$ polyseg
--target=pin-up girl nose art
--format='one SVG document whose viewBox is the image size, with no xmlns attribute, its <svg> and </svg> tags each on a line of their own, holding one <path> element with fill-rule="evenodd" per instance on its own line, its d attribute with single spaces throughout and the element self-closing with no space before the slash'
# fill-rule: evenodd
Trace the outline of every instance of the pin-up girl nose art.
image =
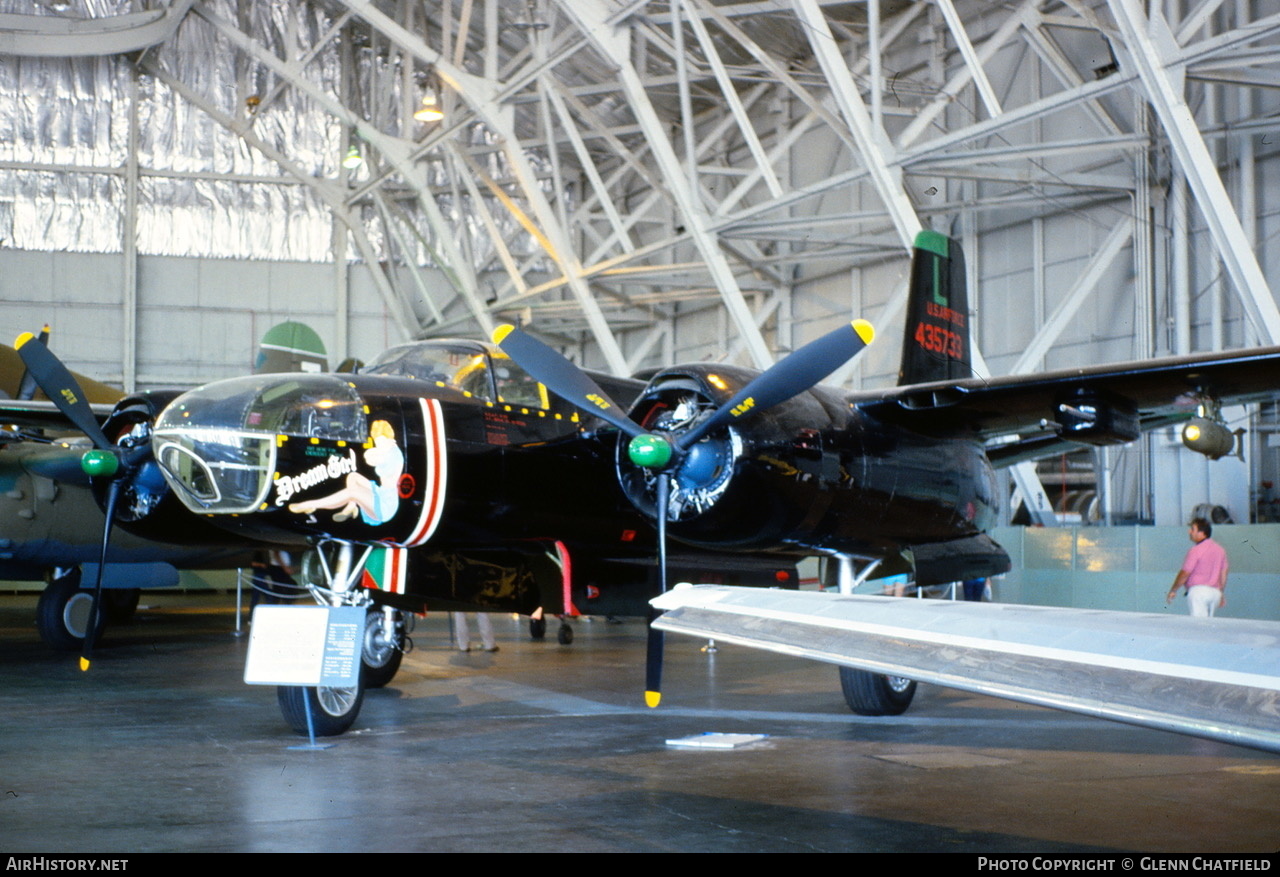
<svg viewBox="0 0 1280 877">
<path fill-rule="evenodd" d="M 373 423 L 370 430 L 370 445 L 364 453 L 364 462 L 374 470 L 376 481 L 356 472 L 348 474 L 343 488 L 323 498 L 290 504 L 289 511 L 300 514 L 309 514 L 319 510 L 336 510 L 332 520 L 339 522 L 352 519 L 358 512 L 364 522 L 371 525 L 378 525 L 394 517 L 399 507 L 398 483 L 404 470 L 404 454 L 396 443 L 394 430 L 386 420 L 378 420 Z"/>
</svg>

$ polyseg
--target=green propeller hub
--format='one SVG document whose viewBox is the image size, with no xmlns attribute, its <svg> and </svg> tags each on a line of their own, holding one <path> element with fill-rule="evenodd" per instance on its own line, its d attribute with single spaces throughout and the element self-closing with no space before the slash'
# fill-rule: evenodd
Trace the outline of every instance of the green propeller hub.
<svg viewBox="0 0 1280 877">
<path fill-rule="evenodd" d="M 92 477 L 110 477 L 116 474 L 119 468 L 119 460 L 115 453 L 104 450 L 91 450 L 82 455 L 81 466 L 83 472 Z"/>
<path fill-rule="evenodd" d="M 657 435 L 646 434 L 634 437 L 628 444 L 628 457 L 635 465 L 647 468 L 662 468 L 670 462 L 673 452 L 671 443 L 666 439 Z"/>
</svg>

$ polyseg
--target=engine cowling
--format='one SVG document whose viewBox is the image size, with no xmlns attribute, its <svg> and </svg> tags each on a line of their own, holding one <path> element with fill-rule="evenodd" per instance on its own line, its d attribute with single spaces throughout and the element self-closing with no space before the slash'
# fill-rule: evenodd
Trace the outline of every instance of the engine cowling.
<svg viewBox="0 0 1280 877">
<path fill-rule="evenodd" d="M 884 555 L 912 545 L 944 542 L 974 536 L 991 524 L 997 503 L 995 480 L 977 441 L 928 438 L 871 419 L 830 388 L 815 387 L 715 431 L 689 449 L 670 471 L 669 530 L 681 542 L 712 549 L 773 550 Z M 749 381 L 755 373 L 734 367 L 695 365 L 659 371 L 631 409 L 631 416 L 648 431 L 674 436 L 688 432 Z M 625 494 L 646 516 L 655 517 L 657 476 L 620 451 L 616 468 Z"/>
</svg>

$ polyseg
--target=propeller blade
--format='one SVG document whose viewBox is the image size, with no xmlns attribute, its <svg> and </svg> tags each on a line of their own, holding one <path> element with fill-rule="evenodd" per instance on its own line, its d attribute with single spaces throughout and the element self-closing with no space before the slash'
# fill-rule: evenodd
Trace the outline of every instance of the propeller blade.
<svg viewBox="0 0 1280 877">
<path fill-rule="evenodd" d="M 81 431 L 101 450 L 110 450 L 114 447 L 102 431 L 79 384 L 57 357 L 33 335 L 27 333 L 16 339 L 15 346 L 29 373 L 46 395 L 58 408 Z"/>
<path fill-rule="evenodd" d="M 98 617 L 101 612 L 103 576 L 106 566 L 110 539 L 116 507 L 122 487 L 122 480 L 114 479 L 108 483 L 104 510 L 105 518 L 99 563 L 89 618 L 89 623 L 85 636 L 79 664 L 80 671 L 89 671 L 92 654 L 98 628 Z"/>
<path fill-rule="evenodd" d="M 39 387 L 29 369 L 26 369 L 21 377 L 16 398 L 20 400 L 30 400 L 34 398 L 34 393 Z M 47 347 L 50 332 L 50 328 L 46 323 L 41 332 L 37 337 L 39 341 Z"/>
<path fill-rule="evenodd" d="M 874 328 L 865 320 L 854 320 L 795 351 L 755 378 L 707 419 L 677 439 L 678 448 L 686 450 L 717 428 L 758 411 L 771 407 L 810 389 L 867 346 L 874 338 Z"/>
<path fill-rule="evenodd" d="M 117 506 L 126 480 L 137 472 L 140 465 L 151 452 L 149 444 L 141 447 L 122 449 L 111 442 L 100 427 L 77 380 L 55 355 L 51 353 L 41 339 L 27 333 L 17 339 L 15 346 L 27 369 L 28 373 L 65 416 L 93 442 L 96 450 L 86 452 L 81 461 L 82 471 L 93 477 L 107 478 L 100 562 L 93 596 L 88 629 L 85 635 L 79 668 L 84 672 L 89 669 L 101 611 L 103 578 Z"/>
<path fill-rule="evenodd" d="M 664 646 L 664 632 L 653 626 L 653 622 L 661 613 L 655 609 L 651 609 L 648 625 L 648 633 L 646 657 L 646 681 L 645 702 L 648 707 L 655 708 L 660 704 L 661 696 L 661 681 Z"/>
<path fill-rule="evenodd" d="M 552 348 L 514 326 L 503 326 L 494 332 L 494 339 L 501 349 L 534 378 L 554 393 L 584 412 L 604 420 L 634 439 L 645 432 L 579 368 Z"/>
<path fill-rule="evenodd" d="M 646 661 L 646 681 L 645 702 L 651 708 L 658 706 L 661 698 L 661 682 L 664 648 L 664 632 L 654 627 L 652 622 L 660 613 L 651 608 L 649 620 Z M 656 476 L 656 519 L 658 546 L 659 582 L 660 594 L 667 591 L 667 554 L 666 539 L 670 484 L 670 475 L 665 471 L 659 471 Z"/>
</svg>

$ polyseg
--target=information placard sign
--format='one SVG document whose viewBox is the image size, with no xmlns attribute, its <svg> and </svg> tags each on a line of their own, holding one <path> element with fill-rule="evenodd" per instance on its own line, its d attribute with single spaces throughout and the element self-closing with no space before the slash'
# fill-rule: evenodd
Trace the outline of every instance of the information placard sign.
<svg viewBox="0 0 1280 877">
<path fill-rule="evenodd" d="M 244 680 L 247 684 L 352 687 L 358 684 L 366 609 L 359 607 L 287 606 L 256 606 L 252 619 L 250 640 Z"/>
</svg>

